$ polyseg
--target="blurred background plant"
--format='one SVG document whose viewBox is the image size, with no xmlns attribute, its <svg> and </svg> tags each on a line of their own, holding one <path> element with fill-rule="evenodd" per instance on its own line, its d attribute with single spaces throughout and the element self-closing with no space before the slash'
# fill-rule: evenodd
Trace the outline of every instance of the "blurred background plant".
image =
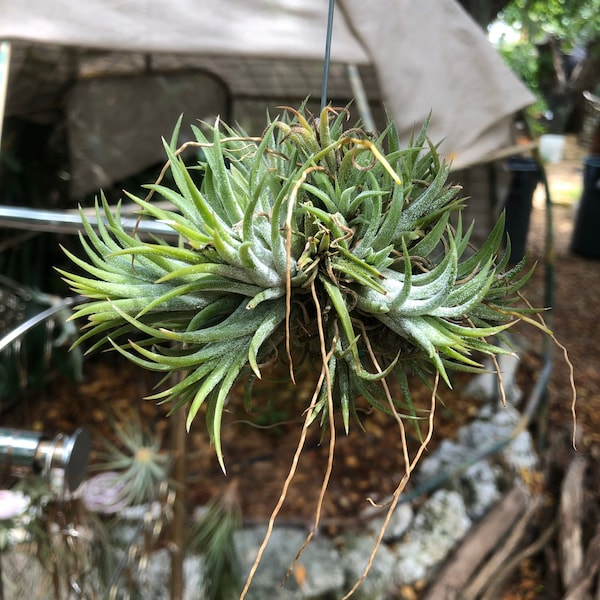
<svg viewBox="0 0 600 600">
<path fill-rule="evenodd" d="M 69 348 L 77 336 L 77 328 L 69 321 L 72 299 L 44 293 L 36 289 L 24 286 L 0 274 L 0 414 L 4 414 L 21 402 L 21 392 L 25 390 L 34 391 L 41 390 L 55 375 L 65 374 L 79 381 L 82 376 L 82 353 L 78 349 L 70 353 Z"/>
<path fill-rule="evenodd" d="M 7 473 L 0 484 L 7 489 L 0 490 L 0 565 L 2 598 L 30 597 L 42 600 L 128 598 L 145 598 L 144 577 L 150 555 L 167 543 L 166 528 L 170 522 L 175 495 L 169 483 L 170 457 L 161 448 L 161 440 L 141 424 L 139 414 L 124 420 L 114 420 L 114 440 L 103 439 L 104 452 L 99 454 L 95 469 L 104 471 L 89 478 L 73 493 L 69 493 L 51 471 L 48 476 L 33 473 L 20 479 Z"/>
<path fill-rule="evenodd" d="M 10 489 L 0 491 L 1 506 L 0 523 L 0 559 L 1 563 L 0 598 L 27 597 L 43 600 L 47 599 L 88 598 L 92 600 L 103 598 L 107 583 L 116 565 L 115 555 L 110 548 L 106 529 L 98 516 L 88 511 L 80 500 L 65 493 L 47 478 L 33 475 L 21 480 Z"/>
<path fill-rule="evenodd" d="M 137 505 L 157 501 L 161 486 L 168 486 L 171 461 L 169 454 L 162 450 L 162 443 L 159 437 L 149 432 L 147 428 L 142 422 L 138 413 L 134 413 L 125 419 L 112 419 L 112 427 L 117 439 L 115 443 L 107 439 L 101 440 L 105 449 L 99 456 L 99 461 L 91 468 L 96 471 L 102 471 L 104 486 L 109 485 L 115 492 L 110 501 L 121 507 Z M 110 511 L 110 504 L 108 503 L 103 507 Z"/>
<path fill-rule="evenodd" d="M 578 133 L 585 117 L 586 107 L 583 92 L 587 90 L 594 91 L 600 83 L 600 2 L 596 0 L 510 0 L 501 10 L 496 21 L 490 27 L 492 40 L 508 64 L 538 97 L 538 101 L 530 110 L 551 134 Z"/>
<path fill-rule="evenodd" d="M 238 494 L 238 480 L 233 480 L 222 494 L 214 497 L 207 505 L 198 519 L 193 524 L 188 537 L 187 547 L 189 552 L 203 555 L 204 590 L 206 600 L 233 600 L 238 598 L 242 588 L 239 576 L 240 571 L 234 543 L 234 533 L 241 526 L 242 516 Z"/>
</svg>

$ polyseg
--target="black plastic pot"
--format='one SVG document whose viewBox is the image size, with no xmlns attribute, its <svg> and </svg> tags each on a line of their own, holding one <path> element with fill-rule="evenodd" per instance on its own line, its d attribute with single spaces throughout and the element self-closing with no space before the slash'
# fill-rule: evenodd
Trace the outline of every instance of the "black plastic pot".
<svg viewBox="0 0 600 600">
<path fill-rule="evenodd" d="M 511 157 L 507 162 L 507 168 L 512 174 L 510 185 L 504 208 L 506 217 L 505 226 L 505 237 L 509 236 L 511 245 L 510 262 L 514 264 L 521 260 L 525 256 L 532 206 L 533 194 L 540 180 L 540 167 L 534 159 L 525 157 Z"/>
<path fill-rule="evenodd" d="M 590 258 L 600 258 L 600 155 L 593 155 L 584 158 L 583 189 L 578 209 L 571 242 L 571 252 Z"/>
</svg>

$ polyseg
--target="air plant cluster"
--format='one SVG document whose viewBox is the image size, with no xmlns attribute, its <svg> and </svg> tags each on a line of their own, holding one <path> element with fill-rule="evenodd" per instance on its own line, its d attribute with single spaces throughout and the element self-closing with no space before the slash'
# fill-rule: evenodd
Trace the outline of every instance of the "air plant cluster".
<svg viewBox="0 0 600 600">
<path fill-rule="evenodd" d="M 232 386 L 241 378 L 260 377 L 275 361 L 288 361 L 291 382 L 301 357 L 321 367 L 308 418 L 326 427 L 338 411 L 347 430 L 360 397 L 382 411 L 415 417 L 408 384 L 411 374 L 428 381 L 433 373 L 450 385 L 449 371 L 482 369 L 478 357 L 506 352 L 496 337 L 520 317 L 514 304 L 527 277 L 523 264 L 508 266 L 509 252 L 502 253 L 503 219 L 499 220 L 485 243 L 476 251 L 470 245 L 471 228 L 463 228 L 459 215 L 461 206 L 460 187 L 448 184 L 449 169 L 428 139 L 426 123 L 406 148 L 400 147 L 393 122 L 375 139 L 360 128 L 346 129 L 347 111 L 326 108 L 318 118 L 290 109 L 270 121 L 261 137 L 251 137 L 220 122 L 192 128 L 196 139 L 177 149 L 178 125 L 170 143 L 164 143 L 173 186 L 162 185 L 162 175 L 145 198 L 127 194 L 140 208 L 141 216 L 166 224 L 180 239 L 175 245 L 158 238 L 149 241 L 123 227 L 119 206 L 110 207 L 103 197 L 97 207 L 97 232 L 82 213 L 84 258 L 68 254 L 81 272 L 61 272 L 74 291 L 90 300 L 77 308 L 75 318 L 88 320 L 79 342 L 90 343 L 89 351 L 108 345 L 142 367 L 163 373 L 168 385 L 150 398 L 172 401 L 175 408 L 186 407 L 188 427 L 205 406 L 206 423 L 220 463 L 224 465 L 220 434 L 222 417 Z M 199 149 L 192 165 L 183 161 L 184 150 L 191 146 Z M 399 394 L 390 393 L 392 380 Z"/>
</svg>

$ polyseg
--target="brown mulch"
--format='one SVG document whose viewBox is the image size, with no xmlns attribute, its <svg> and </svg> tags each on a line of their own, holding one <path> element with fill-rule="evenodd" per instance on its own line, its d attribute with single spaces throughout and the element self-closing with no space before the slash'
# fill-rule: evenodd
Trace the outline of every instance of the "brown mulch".
<svg viewBox="0 0 600 600">
<path fill-rule="evenodd" d="M 251 416 L 244 412 L 241 400 L 232 403 L 223 426 L 223 445 L 228 475 L 222 475 L 201 421 L 194 425 L 187 438 L 187 500 L 190 511 L 224 489 L 233 478 L 238 480 L 244 518 L 265 520 L 276 504 L 300 435 L 303 408 L 310 402 L 311 373 L 303 374 L 297 387 L 284 386 L 275 376 L 264 382 Z M 9 424 L 52 432 L 69 431 L 84 425 L 94 434 L 94 461 L 102 436 L 112 436 L 108 415 L 126 419 L 139 411 L 145 423 L 168 443 L 173 417 L 166 417 L 168 406 L 157 406 L 142 398 L 151 392 L 157 378 L 113 356 L 99 355 L 85 361 L 84 381 L 77 383 L 62 376 L 53 379 L 40 393 L 23 397 L 23 404 L 7 417 Z M 597 463 L 600 459 L 600 378 L 598 341 L 600 334 L 600 261 L 578 257 L 568 252 L 575 209 L 561 203 L 553 206 L 556 240 L 554 307 L 548 316 L 558 340 L 567 347 L 573 367 L 578 396 L 579 450 Z M 353 423 L 348 436 L 338 423 L 334 469 L 323 509 L 323 519 L 331 531 L 358 523 L 356 517 L 368 506 L 367 497 L 379 502 L 391 494 L 400 480 L 404 469 L 397 425 L 390 417 L 362 412 L 364 431 Z M 282 519 L 310 524 L 326 467 L 329 438 L 313 426 L 282 513 Z M 563 432 L 565 456 L 574 453 L 568 442 L 571 429 L 569 371 L 559 348 L 555 349 L 553 370 L 548 389 L 549 409 L 547 441 L 553 432 Z M 436 431 L 430 448 L 472 418 L 479 404 L 459 393 L 466 379 L 458 376 L 454 391 L 444 391 L 444 405 L 437 410 Z M 538 197 L 535 204 L 529 240 L 531 256 L 540 263 L 527 289 L 527 296 L 536 307 L 544 304 L 544 239 L 545 207 Z M 544 567 L 539 560 L 530 559 L 521 565 L 519 578 L 504 598 L 546 598 L 543 591 Z M 519 380 L 526 393 L 535 377 L 543 338 L 530 327 L 522 328 L 528 344 Z M 571 145 L 561 166 L 549 166 L 549 175 L 559 194 L 562 181 L 580 181 L 580 153 Z M 428 391 L 416 392 L 416 401 L 425 407 L 429 402 Z M 599 489 L 594 489 L 591 496 L 597 501 Z M 556 492 L 548 481 L 550 495 Z"/>
</svg>

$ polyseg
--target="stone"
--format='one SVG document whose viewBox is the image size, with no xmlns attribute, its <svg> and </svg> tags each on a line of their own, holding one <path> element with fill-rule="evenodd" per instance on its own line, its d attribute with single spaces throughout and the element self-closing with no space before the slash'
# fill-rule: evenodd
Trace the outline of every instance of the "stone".
<svg viewBox="0 0 600 600">
<path fill-rule="evenodd" d="M 294 569 L 283 587 L 281 583 L 307 535 L 304 530 L 288 527 L 279 527 L 274 529 L 250 588 L 247 600 L 262 600 L 266 598 L 274 600 L 315 600 L 329 596 L 338 596 L 343 589 L 345 582 L 345 574 L 339 553 L 329 538 L 316 536 L 304 550 Z M 234 539 L 237 553 L 240 560 L 242 572 L 241 579 L 245 581 L 265 535 L 266 528 L 246 528 L 235 533 Z"/>
<path fill-rule="evenodd" d="M 204 561 L 201 556 L 194 555 L 185 557 L 183 565 L 184 586 L 183 595 L 183 600 L 204 600 Z"/>
<path fill-rule="evenodd" d="M 518 410 L 509 404 L 491 413 L 488 419 L 479 418 L 467 426 L 460 429 L 458 433 L 459 442 L 471 448 L 480 450 L 492 444 L 501 442 L 511 436 L 521 420 L 521 416 Z M 525 469 L 532 470 L 537 467 L 539 460 L 534 448 L 533 442 L 529 431 L 523 430 L 516 435 L 499 453 L 500 459 L 515 472 Z"/>
<path fill-rule="evenodd" d="M 46 598 L 48 590 L 52 590 L 52 583 L 51 576 L 35 556 L 35 548 L 24 547 L 20 549 L 10 549 L 2 553 L 1 557 L 2 563 L 2 570 L 0 583 L 4 600 L 12 600 Z"/>
<path fill-rule="evenodd" d="M 109 526 L 109 533 L 111 542 L 120 548 L 127 548 L 132 544 L 139 543 L 143 543 L 145 530 L 151 530 L 158 524 L 162 523 L 162 505 L 158 502 L 154 502 L 150 504 L 137 505 L 129 506 L 118 512 L 118 519 L 113 521 Z"/>
<path fill-rule="evenodd" d="M 470 528 L 472 523 L 468 516 L 463 498 L 457 491 L 441 489 L 437 491 L 426 501 L 417 514 L 403 541 L 396 549 L 397 560 L 395 580 L 397 584 L 413 584 L 430 577 L 436 568 L 440 566 L 454 547 L 464 536 Z"/>
<path fill-rule="evenodd" d="M 390 543 L 401 538 L 414 518 L 414 512 L 410 503 L 399 503 L 393 512 L 383 537 L 384 543 Z M 369 533 L 378 536 L 381 528 L 387 516 L 387 507 L 386 502 L 390 502 L 392 498 L 388 498 L 381 507 L 369 505 L 361 514 L 362 519 L 366 521 L 366 528 Z"/>
<path fill-rule="evenodd" d="M 501 488 L 503 477 L 503 472 L 497 465 L 493 465 L 488 459 L 482 459 L 471 465 L 468 468 L 459 478 L 460 484 L 460 492 L 467 508 L 467 513 L 472 520 L 477 520 L 485 515 L 485 514 L 492 506 L 496 502 L 501 498 Z"/>
<path fill-rule="evenodd" d="M 171 570 L 170 555 L 167 549 L 162 549 L 152 553 L 148 558 L 147 564 L 138 573 L 138 583 L 140 596 L 143 598 L 151 598 L 155 600 L 169 600 L 170 596 L 170 584 Z"/>
<path fill-rule="evenodd" d="M 462 465 L 466 465 L 473 457 L 475 449 L 449 440 L 443 440 L 435 451 L 421 462 L 416 477 L 418 484 L 425 487 L 428 482 L 435 482 L 437 477 L 457 471 L 455 475 L 450 477 L 443 484 L 445 488 L 454 490 L 460 493 L 464 500 L 469 518 L 476 520 L 483 516 L 488 509 L 500 498 L 501 494 L 500 488 L 503 480 L 503 471 L 488 459 L 482 459 L 468 466 L 460 471 L 456 470 Z"/>
<path fill-rule="evenodd" d="M 396 557 L 393 551 L 386 545 L 382 543 L 378 549 L 373 563 L 365 580 L 352 596 L 354 600 L 386 600 L 393 585 Z M 346 578 L 346 591 L 350 590 L 361 577 L 369 559 L 376 541 L 376 536 L 362 535 L 350 535 L 345 537 L 341 552 Z"/>
<path fill-rule="evenodd" d="M 170 588 L 171 582 L 171 557 L 169 551 L 165 549 L 160 549 L 150 554 L 146 563 L 138 571 L 139 563 L 135 563 L 135 568 L 133 572 L 137 594 L 142 598 L 152 598 L 152 600 L 170 600 L 171 596 Z M 205 600 L 203 574 L 203 557 L 195 555 L 185 557 L 183 565 L 183 600 Z M 121 590 L 126 597 L 132 590 L 126 586 L 132 583 L 124 584 L 120 582 L 124 586 Z"/>
<path fill-rule="evenodd" d="M 500 387 L 500 382 L 496 371 L 496 367 L 491 359 L 487 359 L 484 363 L 485 371 L 473 377 L 465 387 L 464 392 L 466 396 L 486 401 L 496 401 L 501 398 Z M 502 354 L 497 357 L 498 366 L 502 376 L 502 385 L 504 389 L 504 396 L 507 403 L 517 406 L 521 402 L 523 394 L 516 382 L 516 377 L 520 361 L 519 357 L 515 354 Z"/>
</svg>

